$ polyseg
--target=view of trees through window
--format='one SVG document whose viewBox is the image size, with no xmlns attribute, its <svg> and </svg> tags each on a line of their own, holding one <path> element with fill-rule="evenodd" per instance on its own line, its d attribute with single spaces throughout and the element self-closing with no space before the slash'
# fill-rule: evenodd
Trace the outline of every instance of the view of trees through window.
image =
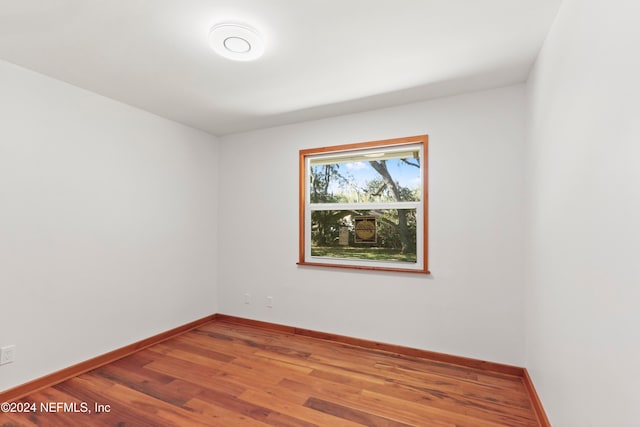
<svg viewBox="0 0 640 427">
<path fill-rule="evenodd" d="M 394 150 L 381 149 L 349 155 L 318 157 L 310 160 L 308 180 L 311 214 L 311 255 L 319 257 L 410 262 L 415 264 L 417 249 L 417 211 L 422 192 L 420 149 L 410 146 Z"/>
</svg>

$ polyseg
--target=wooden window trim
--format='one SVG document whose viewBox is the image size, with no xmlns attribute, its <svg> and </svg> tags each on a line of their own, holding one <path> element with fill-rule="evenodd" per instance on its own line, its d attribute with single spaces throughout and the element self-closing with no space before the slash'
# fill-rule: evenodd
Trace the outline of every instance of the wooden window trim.
<svg viewBox="0 0 640 427">
<path fill-rule="evenodd" d="M 348 269 L 411 273 L 430 274 L 428 266 L 428 211 L 428 135 L 418 135 L 414 136 L 382 140 L 331 146 L 300 150 L 299 155 L 299 256 L 298 265 L 305 266 L 326 267 Z M 422 229 L 423 233 L 422 246 L 423 259 L 421 269 L 412 269 L 399 267 L 377 266 L 368 266 L 316 262 L 306 261 L 306 200 L 307 180 L 306 161 L 309 156 L 370 149 L 374 148 L 391 147 L 411 144 L 422 144 L 422 151 L 421 168 L 423 173 L 422 180 Z"/>
</svg>

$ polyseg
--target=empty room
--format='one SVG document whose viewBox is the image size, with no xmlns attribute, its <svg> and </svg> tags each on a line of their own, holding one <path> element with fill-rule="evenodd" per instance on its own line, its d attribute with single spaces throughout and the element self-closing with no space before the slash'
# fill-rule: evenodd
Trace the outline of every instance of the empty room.
<svg viewBox="0 0 640 427">
<path fill-rule="evenodd" d="M 640 425 L 640 269 L 640 2 L 634 0 L 37 0 L 0 0 L 0 426 L 490 426 L 630 427 Z"/>
</svg>

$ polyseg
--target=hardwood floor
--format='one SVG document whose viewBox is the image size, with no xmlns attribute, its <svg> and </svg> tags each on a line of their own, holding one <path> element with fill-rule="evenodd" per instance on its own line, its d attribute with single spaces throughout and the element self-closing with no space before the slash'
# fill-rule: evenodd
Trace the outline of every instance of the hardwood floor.
<svg viewBox="0 0 640 427">
<path fill-rule="evenodd" d="M 538 426 L 537 419 L 521 377 L 360 347 L 279 331 L 215 320 L 176 337 L 16 401 L 15 405 L 36 403 L 33 413 L 0 413 L 0 426 L 332 426 Z"/>
</svg>

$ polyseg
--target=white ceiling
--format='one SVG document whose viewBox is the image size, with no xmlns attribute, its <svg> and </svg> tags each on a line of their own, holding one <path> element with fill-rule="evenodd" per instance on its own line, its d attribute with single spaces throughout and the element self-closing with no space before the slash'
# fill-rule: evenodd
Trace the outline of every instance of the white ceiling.
<svg viewBox="0 0 640 427">
<path fill-rule="evenodd" d="M 218 135 L 406 103 L 446 95 L 508 85 L 525 80 L 560 5 L 561 0 L 0 0 L 0 58 L 5 60 L 154 113 Z M 266 40 L 266 55 L 254 62 L 231 62 L 215 55 L 208 46 L 207 33 L 214 24 L 229 20 L 244 22 L 260 30 Z"/>
</svg>

